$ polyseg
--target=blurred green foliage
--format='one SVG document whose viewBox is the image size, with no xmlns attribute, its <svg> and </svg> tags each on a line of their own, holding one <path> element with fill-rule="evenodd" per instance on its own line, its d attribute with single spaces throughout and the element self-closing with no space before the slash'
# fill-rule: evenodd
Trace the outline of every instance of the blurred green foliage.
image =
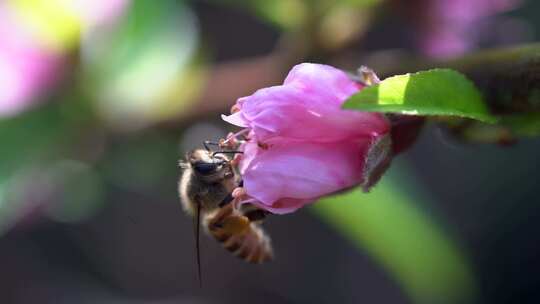
<svg viewBox="0 0 540 304">
<path fill-rule="evenodd" d="M 504 116 L 501 120 L 501 125 L 509 128 L 511 132 L 515 135 L 519 137 L 532 137 L 540 135 L 540 113 L 525 113 L 527 114 L 515 115 L 510 115 Z"/>
<path fill-rule="evenodd" d="M 206 81 L 214 75 L 209 63 L 199 59 L 208 51 L 201 44 L 201 29 L 188 1 L 166 0 L 162 1 L 138 0 L 130 2 L 126 9 L 114 20 L 87 31 L 80 16 L 73 16 L 69 10 L 46 1 L 23 1 L 18 4 L 35 23 L 44 27 L 38 30 L 59 52 L 65 66 L 60 83 L 43 91 L 34 99 L 45 102 L 15 116 L 0 118 L 0 237 L 28 215 L 38 213 L 58 222 L 72 223 L 90 219 L 105 205 L 117 203 L 110 196 L 111 189 L 140 194 L 151 193 L 158 197 L 161 191 L 176 191 L 177 170 L 174 161 L 182 155 L 179 146 L 180 136 L 189 123 L 184 115 L 194 108 L 206 109 L 207 104 L 197 104 Z M 361 250 L 367 251 L 400 285 L 415 303 L 462 303 L 474 297 L 476 286 L 466 253 L 443 227 L 445 221 L 430 213 L 429 198 L 405 166 L 396 162 L 379 184 L 369 195 L 356 191 L 324 199 L 312 207 L 315 214 Z M 356 39 L 368 29 L 376 15 L 370 11 L 385 2 L 381 0 L 288 0 L 268 1 L 212 0 L 213 4 L 243 9 L 271 25 L 273 30 L 284 36 L 290 34 L 307 49 L 314 35 L 320 40 L 317 46 L 337 49 Z M 360 110 L 429 115 L 455 115 L 487 121 L 493 120 L 475 88 L 462 76 L 450 71 L 439 70 L 390 78 L 351 97 L 349 106 Z M 478 123 L 471 137 L 479 141 L 494 135 L 498 140 L 501 128 L 508 129 L 518 136 L 536 136 L 540 134 L 540 117 L 536 112 L 524 115 L 503 117 L 500 124 L 491 127 Z M 251 42 L 242 38 L 230 43 L 239 48 Z M 234 78 L 230 86 L 239 86 L 252 80 Z M 538 103 L 538 92 L 533 91 L 529 98 Z M 321 54 L 317 48 L 306 55 Z M 170 126 L 157 125 L 168 119 Z M 210 87 L 209 92 L 227 89 Z"/>
<path fill-rule="evenodd" d="M 289 31 L 296 30 L 310 22 L 310 19 L 317 15 L 324 15 L 330 12 L 336 7 L 344 7 L 350 10 L 365 9 L 380 3 L 383 0 L 343 0 L 339 1 L 327 0 L 278 0 L 274 1 L 258 0 L 251 1 L 235 0 L 213 0 L 214 2 L 231 5 L 241 8 L 246 9 L 280 29 Z"/>
<path fill-rule="evenodd" d="M 403 165 L 394 163 L 391 169 L 379 184 L 367 194 L 357 190 L 345 194 L 323 199 L 312 207 L 312 211 L 360 249 L 369 252 L 373 259 L 382 265 L 396 278 L 403 289 L 418 303 L 467 303 L 474 298 L 475 283 L 465 255 L 446 231 L 444 231 L 430 213 L 426 212 L 428 200 L 419 185 L 413 182 L 412 172 Z"/>
<path fill-rule="evenodd" d="M 13 174 L 16 170 L 28 166 L 35 165 L 47 152 L 52 153 L 54 149 L 61 149 L 58 146 L 70 131 L 58 108 L 53 106 L 34 110 L 15 117 L 0 119 L 0 140 L 2 143 L 2 157 L 0 160 L 0 178 L 6 178 Z"/>
<path fill-rule="evenodd" d="M 180 114 L 194 96 L 190 93 L 200 86 L 197 72 L 193 70 L 194 57 L 198 41 L 198 29 L 195 17 L 189 9 L 182 2 L 169 0 L 162 1 L 156 6 L 154 1 L 140 0 L 133 2 L 120 25 L 105 31 L 90 33 L 83 41 L 82 49 L 83 79 L 87 93 L 95 99 L 100 114 L 112 124 L 122 128 L 138 127 Z M 174 95 L 168 92 L 173 89 Z"/>
</svg>

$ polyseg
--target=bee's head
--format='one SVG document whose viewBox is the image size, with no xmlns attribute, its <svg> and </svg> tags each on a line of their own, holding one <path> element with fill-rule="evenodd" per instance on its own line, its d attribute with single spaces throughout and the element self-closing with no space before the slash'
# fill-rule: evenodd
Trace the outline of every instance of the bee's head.
<svg viewBox="0 0 540 304">
<path fill-rule="evenodd" d="M 218 154 L 214 154 L 208 150 L 198 149 L 187 153 L 186 158 L 189 163 L 189 165 L 197 175 L 204 177 L 213 178 L 223 178 L 227 167 L 228 159 L 224 155 Z"/>
</svg>

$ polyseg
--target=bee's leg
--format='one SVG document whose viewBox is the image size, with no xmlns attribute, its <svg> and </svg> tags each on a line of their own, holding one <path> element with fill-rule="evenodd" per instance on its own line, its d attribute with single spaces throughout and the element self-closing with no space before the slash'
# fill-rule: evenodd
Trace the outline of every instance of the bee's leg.
<svg viewBox="0 0 540 304">
<path fill-rule="evenodd" d="M 232 215 L 233 211 L 233 207 L 231 209 L 230 204 L 218 209 L 218 211 L 205 219 L 207 224 L 206 224 L 210 229 L 211 230 L 218 229 L 222 229 L 223 227 L 223 223 L 224 219 Z"/>
<path fill-rule="evenodd" d="M 266 216 L 269 212 L 262 209 L 251 203 L 250 202 L 254 200 L 248 198 L 245 189 L 241 186 L 243 186 L 243 181 L 241 181 L 238 187 L 234 189 L 232 193 L 232 197 L 238 202 L 238 204 L 242 203 L 238 208 L 241 213 L 248 218 L 251 222 L 258 221 L 262 221 Z"/>
<path fill-rule="evenodd" d="M 229 133 L 224 140 L 223 138 L 219 140 L 219 147 L 222 149 L 235 149 L 239 146 L 236 141 L 236 139 L 234 133 Z"/>
<path fill-rule="evenodd" d="M 230 203 L 234 200 L 234 198 L 232 194 L 233 193 L 229 193 L 219 204 L 219 205 L 217 206 L 222 207 Z"/>
<path fill-rule="evenodd" d="M 242 215 L 237 211 L 233 208 L 233 204 L 229 204 L 220 209 L 213 217 L 209 219 L 208 226 L 211 233 L 215 235 L 227 235 L 234 234 L 232 235 L 240 234 L 247 230 L 250 224 L 250 220 L 246 216 Z"/>
<path fill-rule="evenodd" d="M 233 215 L 233 216 L 226 218 L 223 222 L 223 230 L 228 232 L 232 234 L 241 234 L 249 229 L 250 221 L 246 216 L 240 215 Z"/>
<path fill-rule="evenodd" d="M 216 215 L 210 220 L 209 225 L 210 229 L 214 228 L 217 229 L 222 229 L 234 234 L 241 233 L 246 230 L 252 221 L 259 221 L 265 218 L 267 212 L 258 208 L 254 205 L 250 204 L 243 205 L 239 208 L 237 203 L 246 198 L 247 194 L 243 187 L 243 181 L 240 181 L 239 186 L 226 196 L 219 205 L 221 207 Z"/>
<path fill-rule="evenodd" d="M 234 192 L 229 193 L 219 204 L 219 205 L 217 206 L 222 207 L 230 203 L 236 198 L 234 190 L 232 191 Z M 243 182 L 242 179 L 239 183 L 238 188 L 240 188 L 243 186 Z M 237 189 L 236 187 L 235 190 Z"/>
<path fill-rule="evenodd" d="M 247 194 L 245 189 L 241 186 L 240 186 L 236 188 L 232 191 L 232 196 L 239 201 L 247 197 Z M 243 185 L 243 182 L 239 183 L 242 185 Z"/>
</svg>

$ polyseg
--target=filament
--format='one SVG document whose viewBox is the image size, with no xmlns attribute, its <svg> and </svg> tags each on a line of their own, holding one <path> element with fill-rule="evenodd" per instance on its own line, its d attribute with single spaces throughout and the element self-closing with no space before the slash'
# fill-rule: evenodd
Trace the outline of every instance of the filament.
<svg viewBox="0 0 540 304">
<path fill-rule="evenodd" d="M 236 133 L 232 134 L 232 135 L 227 137 L 227 138 L 223 143 L 223 144 L 227 144 L 231 139 L 235 139 L 241 135 L 245 134 L 245 133 L 249 132 L 250 129 L 249 128 L 245 128 Z"/>
</svg>

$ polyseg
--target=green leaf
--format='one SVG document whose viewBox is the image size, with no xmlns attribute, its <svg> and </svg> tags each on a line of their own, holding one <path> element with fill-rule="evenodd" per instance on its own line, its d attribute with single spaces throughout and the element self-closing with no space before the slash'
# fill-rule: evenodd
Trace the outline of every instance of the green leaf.
<svg viewBox="0 0 540 304">
<path fill-rule="evenodd" d="M 464 75 L 449 69 L 434 69 L 411 74 L 399 75 L 388 78 L 375 85 L 365 88 L 348 99 L 344 104 L 344 108 L 372 112 L 392 113 L 408 115 L 422 115 L 455 116 L 469 118 L 492 123 L 497 121 L 489 112 L 480 93 L 473 84 Z"/>
</svg>

